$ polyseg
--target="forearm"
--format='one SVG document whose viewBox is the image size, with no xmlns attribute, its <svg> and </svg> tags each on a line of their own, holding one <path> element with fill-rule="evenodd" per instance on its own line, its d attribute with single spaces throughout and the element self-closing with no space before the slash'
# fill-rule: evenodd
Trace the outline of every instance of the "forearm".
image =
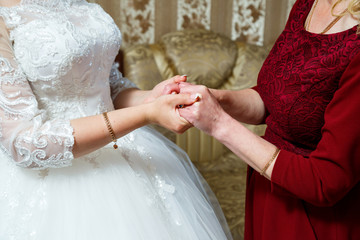
<svg viewBox="0 0 360 240">
<path fill-rule="evenodd" d="M 282 149 L 279 154 L 276 154 L 276 146 L 254 134 L 230 116 L 224 113 L 219 119 L 211 135 L 221 142 L 256 171 L 261 172 L 272 158 L 275 157 L 264 173 L 263 175 L 273 183 L 272 190 L 280 194 L 290 195 L 304 200 L 314 205 L 321 206 L 331 206 L 337 203 L 340 199 L 346 195 L 359 180 L 359 165 L 354 164 L 360 155 L 358 149 L 352 143 L 357 141 L 359 135 L 354 131 L 354 127 L 348 127 L 349 131 L 341 134 L 334 134 L 334 132 L 324 134 L 323 139 L 309 157 L 305 157 Z M 344 126 L 340 124 L 339 130 L 344 132 Z M 341 137 L 341 141 L 335 141 L 335 136 Z M 325 125 L 324 132 L 328 131 Z"/>
<path fill-rule="evenodd" d="M 188 123 L 180 118 L 176 107 L 180 104 L 192 104 L 195 102 L 186 94 L 178 94 L 174 95 L 166 95 L 159 97 L 155 100 L 147 103 L 115 110 L 108 113 L 108 117 L 117 139 L 138 128 L 148 124 L 157 124 L 177 133 L 181 133 L 189 127 Z M 112 141 L 111 134 L 110 134 L 105 121 L 102 115 L 94 116 L 76 119 L 71 121 L 71 124 L 74 130 L 75 143 L 73 149 L 73 156 L 78 157 L 91 152 L 107 144 Z M 134 95 L 141 92 L 133 91 Z"/>
<path fill-rule="evenodd" d="M 221 142 L 250 166 L 256 170 L 256 171 L 261 172 L 269 161 L 273 156 L 276 150 L 276 146 L 265 140 L 257 135 L 253 133 L 236 120 L 226 113 L 224 113 L 219 119 L 211 135 Z M 271 163 L 265 172 L 264 176 L 270 179 L 272 173 L 273 167 L 276 161 L 276 156 L 272 163 Z"/>
<path fill-rule="evenodd" d="M 117 96 L 114 101 L 114 105 L 115 109 L 118 109 L 130 107 L 137 106 L 145 102 L 145 100 L 147 97 L 150 91 L 140 90 L 136 88 L 130 88 L 123 91 L 119 94 Z"/>
<path fill-rule="evenodd" d="M 101 115 L 92 116 L 76 119 L 71 121 L 71 125 L 74 130 L 74 134 L 75 142 L 73 148 L 73 153 L 75 157 L 79 157 L 101 148 L 113 140 L 112 139 L 103 116 Z M 108 113 L 108 117 L 117 139 L 123 136 L 137 128 L 141 127 L 149 123 L 146 113 L 148 108 L 147 105 L 141 105 L 117 110 Z"/>
<path fill-rule="evenodd" d="M 224 110 L 231 116 L 237 120 L 244 123 L 253 124 L 259 124 L 263 123 L 265 116 L 265 107 L 263 102 L 259 94 L 255 90 L 251 89 L 247 89 L 235 91 L 227 90 L 221 90 L 211 89 L 211 92 L 216 98 Z"/>
</svg>

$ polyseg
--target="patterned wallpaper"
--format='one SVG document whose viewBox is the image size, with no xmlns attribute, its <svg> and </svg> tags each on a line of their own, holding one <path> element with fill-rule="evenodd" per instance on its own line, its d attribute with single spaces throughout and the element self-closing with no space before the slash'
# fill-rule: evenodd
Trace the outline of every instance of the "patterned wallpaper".
<svg viewBox="0 0 360 240">
<path fill-rule="evenodd" d="M 211 18 L 210 20 L 211 10 L 211 0 L 179 0 L 177 6 L 178 11 L 177 12 L 177 29 L 199 28 L 204 29 L 210 29 L 210 24 Z"/>
<path fill-rule="evenodd" d="M 265 0 L 250 0 L 246 1 L 240 0 L 234 0 L 233 9 L 232 32 L 230 37 L 234 40 L 241 40 L 259 45 L 263 45 L 264 37 L 265 5 Z"/>
<path fill-rule="evenodd" d="M 297 0 L 90 0 L 88 1 L 99 3 L 115 20 L 122 32 L 123 36 L 123 47 L 134 44 L 141 43 L 152 43 L 156 41 L 164 34 L 171 31 L 193 28 L 209 29 L 223 34 L 234 40 L 241 40 L 252 44 L 261 45 L 272 40 L 267 39 L 265 28 L 265 20 L 270 18 L 265 16 L 268 14 L 275 18 L 279 18 L 278 14 L 271 11 L 267 11 L 267 5 L 276 4 L 282 4 L 281 13 L 282 19 L 286 20 L 293 4 Z M 283 26 L 279 26 L 275 34 L 280 33 Z"/>
<path fill-rule="evenodd" d="M 120 10 L 120 19 L 121 27 L 120 27 L 123 37 L 123 43 L 143 43 L 154 42 L 155 38 L 154 30 L 155 26 L 154 22 L 155 18 L 154 12 L 155 6 L 155 0 L 122 0 L 122 7 Z"/>
</svg>

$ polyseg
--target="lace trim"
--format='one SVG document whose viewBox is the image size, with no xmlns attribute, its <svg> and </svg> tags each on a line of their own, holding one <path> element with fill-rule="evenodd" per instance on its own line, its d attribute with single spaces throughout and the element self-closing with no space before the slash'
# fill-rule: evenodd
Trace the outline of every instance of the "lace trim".
<svg viewBox="0 0 360 240">
<path fill-rule="evenodd" d="M 0 58 L 1 79 L 0 90 L 0 117 L 4 119 L 0 122 L 1 146 L 19 166 L 41 169 L 53 167 L 70 166 L 73 158 L 72 149 L 74 142 L 73 131 L 68 121 L 47 121 L 48 119 L 73 118 L 77 113 L 84 111 L 83 115 L 94 114 L 94 107 L 104 109 L 112 107 L 111 101 L 108 97 L 109 84 L 116 95 L 128 87 L 136 87 L 133 83 L 123 77 L 117 69 L 118 65 L 114 65 L 109 76 L 109 69 L 119 47 L 121 39 L 120 31 L 109 16 L 96 4 L 91 4 L 83 0 L 67 0 L 63 1 L 53 0 L 41 0 L 35 1 L 23 0 L 20 5 L 12 8 L 0 7 L 0 14 L 4 19 L 10 32 L 10 40 L 16 42 L 15 46 L 4 46 L 7 54 L 10 49 L 17 58 L 7 59 Z M 71 81 L 64 76 L 71 71 L 74 63 L 86 67 L 81 76 L 91 76 Z M 86 92 L 102 95 L 98 98 L 99 103 L 105 93 L 101 93 L 102 89 L 92 89 L 100 84 L 106 91 L 105 103 L 94 106 L 88 102 Z M 41 102 L 51 102 L 58 108 L 69 106 L 62 116 Z M 88 21 L 74 22 L 76 18 L 80 19 L 84 16 L 91 16 Z M 55 10 L 73 6 L 62 13 Z M 68 45 L 59 45 L 56 40 L 68 43 Z M 97 59 L 106 59 L 105 64 Z M 78 111 L 74 115 L 73 110 Z M 62 101 L 53 103 L 60 99 Z"/>
<path fill-rule="evenodd" d="M 0 16 L 3 17 L 7 27 L 10 29 L 12 29 L 19 25 L 27 22 L 25 18 L 22 17 L 18 11 L 25 10 L 29 12 L 40 13 L 48 12 L 47 13 L 51 12 L 56 13 L 57 11 L 69 9 L 74 3 L 87 3 L 87 0 L 22 0 L 19 5 L 11 7 L 0 7 Z"/>
<path fill-rule="evenodd" d="M 20 118 L 28 119 L 32 117 L 37 110 L 37 102 L 34 96 L 23 96 L 23 93 L 19 90 L 11 93 L 2 91 L 6 85 L 15 87 L 19 89 L 26 87 L 27 83 L 26 79 L 23 73 L 18 69 L 13 68 L 8 59 L 4 58 L 0 55 L 0 108 L 3 112 L 7 119 L 12 119 L 16 120 Z M 16 106 L 22 106 L 19 108 Z"/>
<path fill-rule="evenodd" d="M 0 16 L 3 18 L 6 25 L 9 29 L 12 29 L 19 25 L 23 23 L 25 23 L 25 19 L 24 19 L 19 15 L 17 11 L 14 11 L 14 8 L 12 8 L 0 7 Z"/>
<path fill-rule="evenodd" d="M 20 4 L 21 5 L 29 5 L 29 4 L 42 6 L 48 8 L 56 9 L 60 9 L 66 7 L 66 8 L 71 6 L 73 3 L 80 2 L 84 2 L 84 0 L 22 0 Z"/>
<path fill-rule="evenodd" d="M 37 81 L 35 80 L 49 81 L 63 76 L 68 73 L 70 69 L 71 69 L 75 59 L 79 59 L 88 48 L 91 43 L 87 38 L 75 30 L 71 24 L 66 24 L 65 20 L 63 24 L 59 23 L 58 20 L 59 19 L 49 22 L 58 28 L 52 32 L 48 32 L 42 36 L 28 34 L 28 38 L 33 45 L 34 49 L 38 49 L 42 47 L 46 48 L 48 55 L 55 55 L 59 57 L 58 63 L 50 62 L 50 58 L 39 58 L 36 54 L 36 50 L 31 49 L 28 42 L 23 41 L 17 44 L 16 52 L 18 61 L 23 63 L 22 67 L 26 74 L 29 81 Z M 75 49 L 69 49 L 67 46 L 68 42 L 59 42 L 56 37 L 57 35 L 62 33 L 66 33 L 74 39 L 74 43 L 72 43 L 78 47 L 72 47 Z M 12 40 L 16 38 L 15 36 L 23 34 L 23 32 L 30 29 L 23 29 L 20 27 L 10 33 L 10 37 Z M 46 76 L 39 73 L 39 69 L 42 68 L 52 69 L 50 71 Z M 38 29 L 46 29 L 48 23 L 41 22 L 37 24 Z M 60 52 L 58 48 L 54 46 L 63 46 L 67 51 Z M 39 38 L 43 41 L 36 42 Z M 43 47 L 44 42 L 47 42 Z M 31 61 L 28 61 L 29 57 Z"/>
<path fill-rule="evenodd" d="M 18 84 L 26 82 L 26 78 L 24 74 L 19 69 L 12 67 L 12 66 L 8 59 L 4 58 L 0 53 L 0 71 L 1 83 L 14 84 Z"/>
<path fill-rule="evenodd" d="M 118 94 L 126 89 L 131 88 L 137 88 L 136 84 L 132 82 L 126 78 L 123 77 L 121 72 L 118 70 L 119 66 L 120 65 L 116 62 L 115 62 L 112 67 L 110 72 L 109 81 L 110 83 L 112 100 L 114 101 Z"/>
<path fill-rule="evenodd" d="M 71 166 L 74 157 L 72 153 L 72 148 L 74 144 L 73 129 L 68 121 L 57 120 L 57 121 L 47 122 L 41 125 L 41 121 L 38 117 L 35 121 L 35 125 L 33 129 L 25 132 L 16 139 L 15 146 L 18 155 L 22 157 L 22 161 L 17 163 L 19 166 L 36 169 L 57 168 Z M 50 154 L 46 151 L 49 144 L 56 144 L 60 147 L 65 149 L 56 154 Z M 33 146 L 33 150 L 29 147 L 24 146 Z"/>
<path fill-rule="evenodd" d="M 35 97 L 31 92 L 30 88 L 24 75 L 17 69 L 13 67 L 8 59 L 4 58 L 0 55 L 0 114 L 2 115 L 0 128 L 1 148 L 6 154 L 16 161 L 17 165 L 24 167 L 29 167 L 37 169 L 42 169 L 51 167 L 54 168 L 70 166 L 73 158 L 72 149 L 74 144 L 73 129 L 68 121 L 62 120 L 50 121 L 43 123 L 42 111 L 38 110 L 38 105 Z M 12 142 L 14 142 L 15 152 L 11 154 Z M 25 127 L 31 129 L 22 132 Z M 12 135 L 17 136 L 14 140 Z M 8 147 L 3 146 L 5 142 Z M 3 131 L 7 131 L 6 135 Z M 28 120 L 31 121 L 28 125 Z"/>
</svg>

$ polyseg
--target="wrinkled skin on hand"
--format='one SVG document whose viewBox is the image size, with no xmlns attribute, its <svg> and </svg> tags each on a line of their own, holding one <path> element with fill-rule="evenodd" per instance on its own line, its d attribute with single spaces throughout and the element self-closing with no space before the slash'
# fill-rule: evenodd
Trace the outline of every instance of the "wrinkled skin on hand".
<svg viewBox="0 0 360 240">
<path fill-rule="evenodd" d="M 187 83 L 180 83 L 179 85 L 181 94 L 189 94 L 190 98 L 194 100 L 194 104 L 187 105 L 183 108 L 179 109 L 180 116 L 185 119 L 197 128 L 201 130 L 210 135 L 213 135 L 213 131 L 217 129 L 219 119 L 221 119 L 225 113 L 215 97 L 211 94 L 210 90 L 206 87 L 201 85 L 194 85 Z M 202 98 L 197 101 L 196 102 L 196 98 L 200 94 Z"/>
</svg>

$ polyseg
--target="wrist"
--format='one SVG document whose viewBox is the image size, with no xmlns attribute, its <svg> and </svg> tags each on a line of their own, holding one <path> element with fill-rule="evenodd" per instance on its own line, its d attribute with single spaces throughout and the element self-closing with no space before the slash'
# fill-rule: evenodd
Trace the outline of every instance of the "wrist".
<svg viewBox="0 0 360 240">
<path fill-rule="evenodd" d="M 142 93 L 143 93 L 139 102 L 142 104 L 146 104 L 149 103 L 155 99 L 151 96 L 152 94 L 152 90 L 143 90 Z"/>
<path fill-rule="evenodd" d="M 213 126 L 211 133 L 212 136 L 220 141 L 223 141 L 228 134 L 228 127 L 233 125 L 233 121 L 235 121 L 233 118 L 224 111 L 223 111 Z"/>
<path fill-rule="evenodd" d="M 154 102 L 148 102 L 141 105 L 144 108 L 139 110 L 144 113 L 144 121 L 145 125 L 152 124 L 156 124 L 156 113 L 154 112 L 153 103 Z"/>
<path fill-rule="evenodd" d="M 223 97 L 222 91 L 217 89 L 209 89 L 209 90 L 211 93 L 219 103 L 220 103 Z"/>
<path fill-rule="evenodd" d="M 210 91 L 214 96 L 223 109 L 226 111 L 226 110 L 228 107 L 229 103 L 228 98 L 227 99 L 228 94 L 226 90 L 210 89 Z"/>
</svg>

